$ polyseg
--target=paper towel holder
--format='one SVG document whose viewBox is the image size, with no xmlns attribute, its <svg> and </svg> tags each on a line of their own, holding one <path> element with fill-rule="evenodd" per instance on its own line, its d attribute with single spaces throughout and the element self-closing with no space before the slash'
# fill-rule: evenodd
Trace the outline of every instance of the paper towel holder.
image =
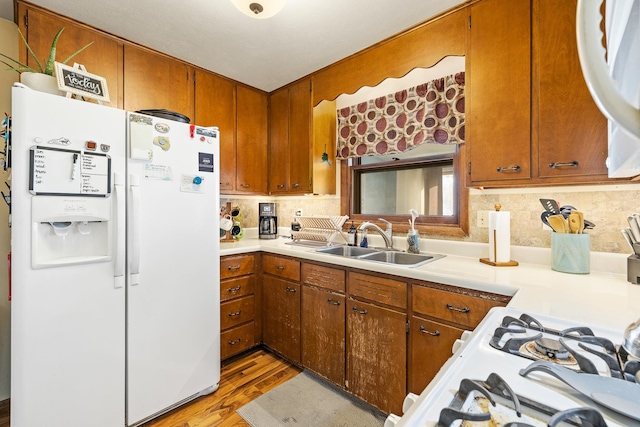
<svg viewBox="0 0 640 427">
<path fill-rule="evenodd" d="M 489 259 L 491 258 L 480 258 L 479 261 L 485 264 L 498 267 L 502 267 L 517 266 L 519 265 L 517 261 L 512 260 L 505 262 L 494 262 Z M 496 230 L 494 230 L 494 237 L 493 241 L 494 247 L 494 253 L 496 253 L 497 252 L 495 247 L 496 243 L 496 239 L 495 236 Z M 501 207 L 501 205 L 499 204 L 495 204 L 494 207 L 496 211 L 500 211 Z"/>
</svg>

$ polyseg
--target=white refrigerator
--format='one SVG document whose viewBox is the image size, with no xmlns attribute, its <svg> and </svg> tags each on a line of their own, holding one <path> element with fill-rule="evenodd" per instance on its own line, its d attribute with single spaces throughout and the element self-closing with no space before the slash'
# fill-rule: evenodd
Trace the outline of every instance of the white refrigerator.
<svg viewBox="0 0 640 427">
<path fill-rule="evenodd" d="M 219 138 L 217 128 L 206 128 L 125 111 L 78 100 L 36 92 L 17 84 L 12 91 L 12 252 L 11 427 L 52 426 L 135 426 L 218 388 L 220 374 L 219 273 Z"/>
</svg>

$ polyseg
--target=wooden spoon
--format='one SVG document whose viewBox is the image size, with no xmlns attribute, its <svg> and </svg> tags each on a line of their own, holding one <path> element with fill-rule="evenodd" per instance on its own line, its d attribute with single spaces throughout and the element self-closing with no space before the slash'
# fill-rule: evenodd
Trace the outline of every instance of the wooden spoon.
<svg viewBox="0 0 640 427">
<path fill-rule="evenodd" d="M 569 230 L 567 222 L 562 214 L 556 215 L 550 215 L 547 219 L 551 228 L 556 232 L 561 233 L 568 233 Z"/>
<path fill-rule="evenodd" d="M 572 211 L 567 218 L 569 230 L 571 234 L 577 234 L 581 233 L 582 230 L 580 224 L 580 220 L 579 215 L 575 212 L 577 211 Z"/>
</svg>

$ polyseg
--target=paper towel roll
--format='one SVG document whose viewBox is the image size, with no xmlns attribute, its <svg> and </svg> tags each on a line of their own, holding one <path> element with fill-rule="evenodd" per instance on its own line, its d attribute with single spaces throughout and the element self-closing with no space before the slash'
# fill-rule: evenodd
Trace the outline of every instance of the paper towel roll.
<svg viewBox="0 0 640 427">
<path fill-rule="evenodd" d="M 488 215 L 489 235 L 489 261 L 496 263 L 504 263 L 510 261 L 510 212 L 495 210 L 497 211 L 490 211 Z"/>
</svg>

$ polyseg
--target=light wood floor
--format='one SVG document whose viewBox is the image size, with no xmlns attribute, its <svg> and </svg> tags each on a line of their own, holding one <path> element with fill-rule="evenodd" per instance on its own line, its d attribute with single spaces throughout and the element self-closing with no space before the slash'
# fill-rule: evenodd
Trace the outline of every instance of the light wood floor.
<svg viewBox="0 0 640 427">
<path fill-rule="evenodd" d="M 238 426 L 250 426 L 236 413 L 237 409 L 298 374 L 302 370 L 265 350 L 260 349 L 224 364 L 221 370 L 221 379 L 219 388 L 215 393 L 201 398 L 169 413 L 160 418 L 147 423 L 142 427 L 202 427 L 217 426 L 221 427 Z"/>
<path fill-rule="evenodd" d="M 250 426 L 235 412 L 238 408 L 265 393 L 298 374 L 302 370 L 265 350 L 259 349 L 255 351 L 230 360 L 224 363 L 221 369 L 221 379 L 219 388 L 215 393 L 198 399 L 159 418 L 147 423 L 142 427 L 211 427 Z M 0 427 L 10 427 L 9 406 L 9 400 L 0 402 Z"/>
</svg>

